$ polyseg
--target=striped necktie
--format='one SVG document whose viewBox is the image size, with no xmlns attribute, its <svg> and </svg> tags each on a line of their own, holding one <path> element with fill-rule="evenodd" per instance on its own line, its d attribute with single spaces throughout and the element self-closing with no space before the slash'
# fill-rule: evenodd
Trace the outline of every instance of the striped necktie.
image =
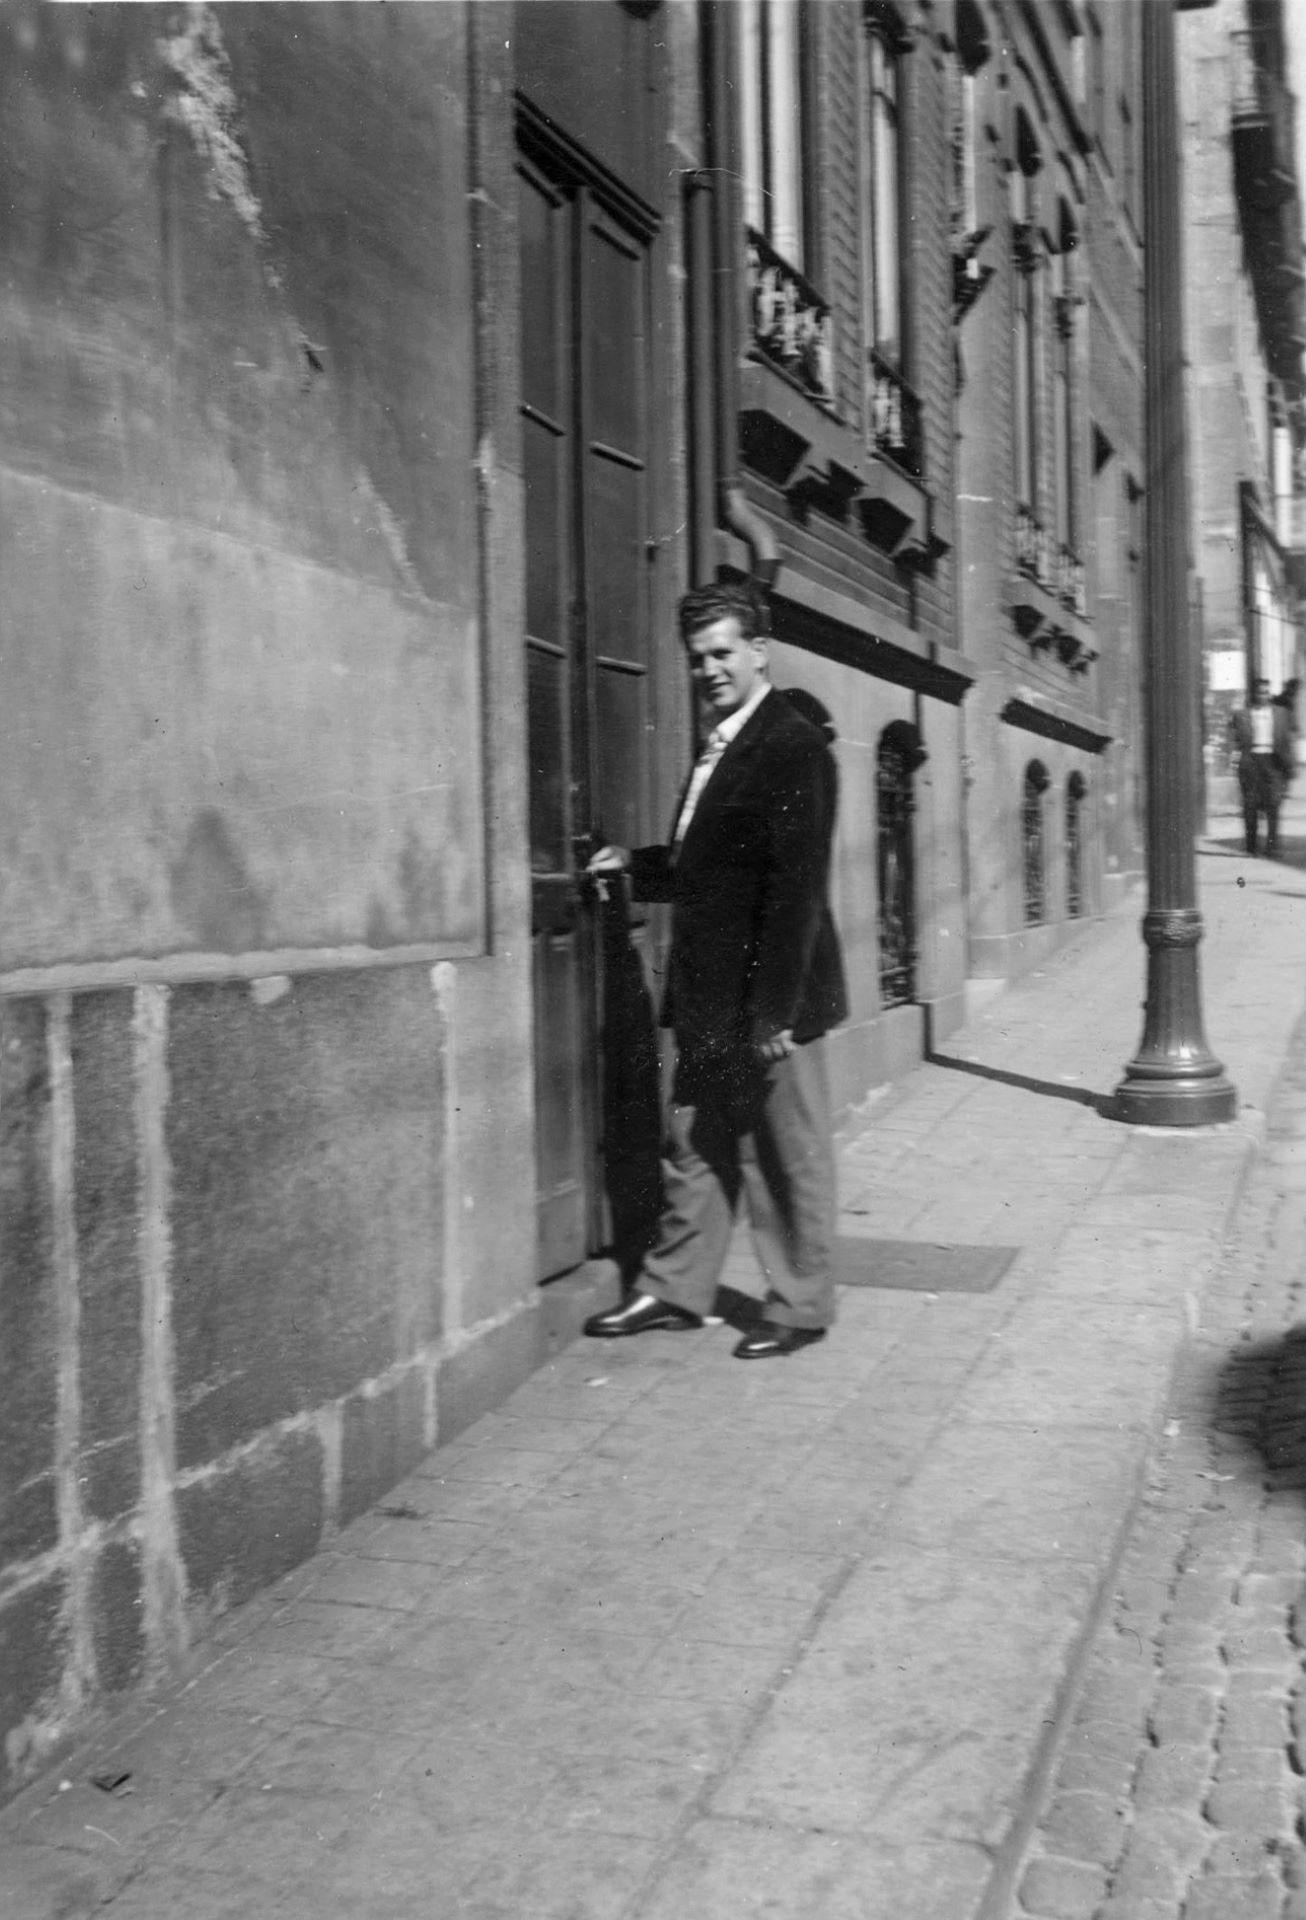
<svg viewBox="0 0 1306 1920">
<path fill-rule="evenodd" d="M 682 843 L 704 788 L 712 772 L 723 753 L 728 742 L 718 729 L 713 729 L 706 745 L 695 764 L 676 825 L 673 842 L 673 851 L 678 851 Z"/>
</svg>

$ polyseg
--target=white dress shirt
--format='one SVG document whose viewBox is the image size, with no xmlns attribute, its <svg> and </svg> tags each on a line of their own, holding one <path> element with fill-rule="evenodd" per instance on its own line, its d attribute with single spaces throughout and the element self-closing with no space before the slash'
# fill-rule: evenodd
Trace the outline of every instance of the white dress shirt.
<svg viewBox="0 0 1306 1920">
<path fill-rule="evenodd" d="M 676 824 L 673 839 L 673 854 L 679 850 L 705 787 L 727 746 L 736 736 L 772 688 L 764 681 L 745 704 L 719 722 L 712 730 L 703 751 L 695 764 Z"/>
</svg>

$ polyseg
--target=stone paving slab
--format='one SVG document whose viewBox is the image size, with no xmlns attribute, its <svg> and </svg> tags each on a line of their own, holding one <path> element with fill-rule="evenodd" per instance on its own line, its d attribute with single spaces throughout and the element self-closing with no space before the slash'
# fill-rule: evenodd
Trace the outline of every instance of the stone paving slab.
<svg viewBox="0 0 1306 1920">
<path fill-rule="evenodd" d="M 898 1846 L 858 1841 L 845 1835 L 714 1818 L 695 1823 L 659 1883 L 650 1904 L 641 1909 L 642 1920 L 686 1920 L 687 1915 L 731 1916 L 731 1920 L 905 1920 L 951 1920 L 972 1910 L 989 1874 L 989 1861 L 982 1848 L 944 1843 Z"/>
<path fill-rule="evenodd" d="M 845 1290 L 833 1337 L 784 1363 L 740 1367 L 729 1327 L 610 1345 L 579 1341 L 271 1592 L 218 1625 L 188 1687 L 134 1710 L 64 1764 L 0 1817 L 0 1911 L 7 1920 L 162 1920 L 410 1920 L 659 1920 L 774 1915 L 786 1920 L 985 1920 L 1026 1839 L 1147 1468 L 1171 1366 L 1215 1265 L 1292 1026 L 1306 1001 L 1297 922 L 1306 882 L 1293 868 L 1205 859 L 1207 1024 L 1244 1097 L 1235 1126 L 1182 1137 L 1118 1128 L 1098 1110 L 1137 1041 L 1143 961 L 1134 912 L 1093 927 L 856 1118 L 840 1154 L 847 1231 L 1019 1246 L 1019 1257 L 991 1295 Z M 1206 1724 L 1211 1660 L 1246 1688 L 1279 1648 L 1251 1613 L 1240 1636 L 1210 1640 L 1214 1589 L 1193 1581 L 1158 1635 L 1176 1680 L 1160 1711 L 1172 1734 Z M 1103 1808 L 1067 1784 L 1057 1818 L 1080 1851 L 1037 1859 L 1055 1914 L 1100 1894 Z M 1265 1530 L 1238 1544 L 1240 1579 L 1292 1573 L 1294 1544 Z M 1088 1694 L 1115 1715 L 1135 1709 L 1139 1676 L 1089 1666 Z M 1253 1760 L 1229 1761 L 1218 1785 L 1233 1821 L 1265 1784 Z M 1064 1754 L 1097 1782 L 1127 1759 L 1107 1741 Z M 1141 1558 L 1128 1571 L 1139 1605 L 1168 1590 L 1166 1569 Z M 131 1769 L 133 1792 L 121 1801 L 85 1784 L 106 1763 Z M 755 1293 L 757 1272 L 741 1231 L 726 1279 Z M 1158 1803 L 1147 1860 L 1184 1840 Z M 1255 1423 L 1265 1399 L 1254 1376 L 1227 1416 Z M 1279 1144 L 1306 1218 L 1306 1167 Z M 1257 1733 L 1257 1692 L 1236 1725 Z"/>
<path fill-rule="evenodd" d="M 993 1847 L 1001 1839 L 1032 1741 L 1064 1665 L 1067 1642 L 1092 1597 L 1092 1565 L 1071 1561 L 1050 1569 L 1018 1558 L 996 1565 L 895 1541 L 861 1565 L 842 1591 L 799 1667 L 765 1714 L 750 1744 L 713 1800 L 714 1812 L 907 1844 L 929 1836 Z"/>
</svg>

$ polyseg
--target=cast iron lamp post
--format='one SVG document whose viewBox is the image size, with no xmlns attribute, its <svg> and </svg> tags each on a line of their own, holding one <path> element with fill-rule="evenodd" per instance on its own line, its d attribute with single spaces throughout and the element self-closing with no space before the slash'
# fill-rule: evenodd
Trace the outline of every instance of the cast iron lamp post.
<svg viewBox="0 0 1306 1920">
<path fill-rule="evenodd" d="M 1204 929 L 1196 901 L 1199 679 L 1188 623 L 1188 512 L 1185 433 L 1180 180 L 1173 0 L 1141 0 L 1146 374 L 1145 706 L 1148 902 L 1141 929 L 1148 953 L 1144 1036 L 1115 1093 L 1113 1112 L 1118 1120 L 1168 1127 L 1190 1127 L 1229 1121 L 1237 1110 L 1237 1092 L 1204 1038 L 1197 949 Z"/>
</svg>

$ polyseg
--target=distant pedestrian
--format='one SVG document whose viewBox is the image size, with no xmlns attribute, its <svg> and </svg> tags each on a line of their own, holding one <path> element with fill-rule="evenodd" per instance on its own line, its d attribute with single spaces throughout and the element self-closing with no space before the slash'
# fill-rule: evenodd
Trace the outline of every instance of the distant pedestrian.
<svg viewBox="0 0 1306 1920">
<path fill-rule="evenodd" d="M 1296 744 L 1300 729 L 1298 719 L 1297 702 L 1300 685 L 1300 678 L 1292 677 L 1286 681 L 1279 694 L 1274 697 L 1272 704 L 1284 710 L 1288 718 L 1290 737 L 1292 766 L 1287 778 L 1291 779 L 1296 769 Z"/>
<path fill-rule="evenodd" d="M 1265 820 L 1265 851 L 1268 857 L 1276 857 L 1279 850 L 1279 814 L 1286 786 L 1294 769 L 1293 729 L 1284 706 L 1271 702 L 1269 681 L 1259 676 L 1253 682 L 1248 706 L 1236 710 L 1229 721 L 1233 744 L 1237 754 L 1237 772 L 1242 798 L 1246 851 L 1251 857 L 1257 855 L 1261 815 Z"/>
<path fill-rule="evenodd" d="M 737 1200 L 745 1198 L 766 1286 L 761 1319 L 733 1349 L 740 1359 L 782 1357 L 823 1338 L 835 1315 L 833 1146 L 822 1037 L 846 1012 L 840 949 L 827 901 L 838 776 L 820 703 L 790 699 L 771 686 L 762 608 L 748 588 L 706 587 L 686 596 L 679 609 L 682 637 L 710 731 L 704 752 L 686 785 L 669 844 L 636 850 L 604 846 L 588 864 L 593 875 L 630 870 L 637 899 L 670 901 L 673 920 L 663 1021 L 674 1029 L 678 1053 L 664 1162 L 665 1211 L 629 1300 L 585 1322 L 588 1336 L 613 1339 L 651 1331 L 701 1327 L 710 1311 L 729 1244 Z"/>
</svg>

